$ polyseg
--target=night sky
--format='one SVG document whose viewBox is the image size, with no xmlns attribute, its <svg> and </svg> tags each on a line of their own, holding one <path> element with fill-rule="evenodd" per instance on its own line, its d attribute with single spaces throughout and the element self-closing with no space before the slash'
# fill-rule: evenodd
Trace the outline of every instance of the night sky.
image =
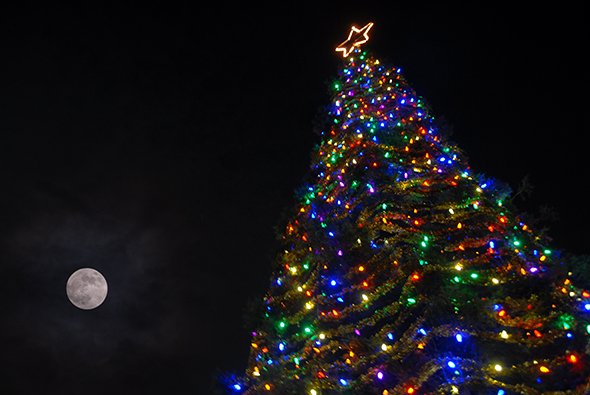
<svg viewBox="0 0 590 395">
<path fill-rule="evenodd" d="M 383 2 L 362 6 L 307 6 L 302 2 L 274 2 L 259 6 L 218 1 L 212 6 L 89 5 L 86 1 L 74 6 L 36 5 L 0 10 L 0 388 L 2 394 L 207 394 L 215 370 L 241 371 L 247 363 L 250 335 L 242 315 L 248 299 L 262 297 L 268 285 L 272 258 L 277 246 L 274 228 L 283 213 L 294 205 L 293 193 L 307 172 L 310 150 L 319 140 L 312 132 L 312 121 L 329 100 L 327 83 L 335 77 L 341 61 L 334 48 L 346 39 L 351 25 L 375 22 L 367 49 L 399 68 L 420 95 L 432 106 L 435 117 L 444 116 L 454 127 L 453 141 L 468 154 L 473 171 L 507 182 L 514 190 L 527 174 L 534 187 L 531 198 L 516 202 L 520 209 L 535 215 L 543 205 L 554 208 L 560 220 L 547 223 L 554 248 L 580 254 L 587 253 L 588 128 L 587 25 L 582 10 L 559 1 L 560 8 L 473 2 L 467 7 L 449 7 L 436 2 Z M 110 289 L 106 301 L 95 310 L 83 311 L 73 306 L 64 294 L 67 277 L 81 267 L 92 267 L 105 275 Z"/>
</svg>

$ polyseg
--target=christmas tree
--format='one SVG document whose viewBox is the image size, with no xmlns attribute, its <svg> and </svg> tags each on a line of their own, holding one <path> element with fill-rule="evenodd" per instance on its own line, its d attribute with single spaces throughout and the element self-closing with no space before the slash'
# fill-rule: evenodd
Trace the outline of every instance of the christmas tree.
<svg viewBox="0 0 590 395">
<path fill-rule="evenodd" d="M 336 49 L 345 56 L 326 115 L 327 123 L 319 132 L 323 140 L 313 154 L 309 181 L 300 189 L 298 205 L 283 234 L 284 250 L 276 260 L 260 326 L 254 331 L 246 376 L 229 384 L 235 394 L 473 394 L 587 394 L 590 390 L 589 319 L 583 314 L 590 309 L 590 293 L 574 285 L 557 254 L 545 247 L 544 240 L 515 214 L 510 202 L 510 188 L 472 172 L 462 151 L 450 142 L 431 114 L 431 110 L 406 82 L 399 69 L 387 66 L 359 47 L 367 41 L 371 23 L 361 29 L 353 28 L 347 40 Z"/>
</svg>

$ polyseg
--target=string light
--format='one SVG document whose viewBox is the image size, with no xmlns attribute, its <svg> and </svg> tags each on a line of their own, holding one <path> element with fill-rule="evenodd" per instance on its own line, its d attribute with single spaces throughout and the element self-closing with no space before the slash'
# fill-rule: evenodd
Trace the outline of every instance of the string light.
<svg viewBox="0 0 590 395">
<path fill-rule="evenodd" d="M 331 121 L 321 132 L 322 141 L 312 159 L 313 182 L 298 191 L 298 205 L 284 230 L 285 253 L 279 257 L 269 294 L 265 297 L 264 320 L 252 343 L 252 394 L 272 389 L 276 393 L 294 392 L 292 384 L 303 382 L 310 395 L 335 384 L 367 392 L 384 385 L 411 394 L 419 391 L 416 383 L 427 382 L 436 389 L 459 394 L 461 386 L 474 389 L 474 376 L 492 383 L 504 368 L 499 364 L 486 365 L 474 350 L 496 332 L 497 350 L 490 348 L 490 357 L 502 357 L 505 345 L 516 343 L 531 350 L 533 356 L 559 339 L 572 338 L 580 326 L 590 335 L 590 325 L 566 308 L 566 299 L 575 303 L 575 311 L 587 316 L 590 309 L 590 293 L 574 286 L 568 278 L 554 293 L 548 286 L 545 294 L 516 297 L 529 283 L 553 278 L 559 257 L 540 244 L 542 240 L 502 204 L 508 197 L 498 182 L 474 176 L 459 149 L 440 134 L 433 117 L 396 68 L 387 68 L 359 48 L 367 41 L 372 22 L 361 29 L 353 27 L 347 39 L 337 49 L 346 58 L 327 114 Z M 552 379 L 568 369 L 582 369 L 573 341 L 566 357 L 543 358 L 537 369 L 526 368 L 525 360 L 510 366 L 509 372 L 534 384 L 542 372 Z M 411 366 L 403 375 L 398 372 L 404 359 L 420 361 L 429 358 L 450 377 L 437 379 L 424 377 L 420 366 Z M 430 345 L 452 335 L 455 340 L 444 352 Z M 464 360 L 450 354 L 456 350 L 468 355 L 469 376 L 460 370 Z M 451 309 L 428 309 L 436 301 Z M 388 395 L 390 390 L 380 387 L 380 394 Z M 497 388 L 497 395 L 505 395 L 505 390 Z"/>
</svg>

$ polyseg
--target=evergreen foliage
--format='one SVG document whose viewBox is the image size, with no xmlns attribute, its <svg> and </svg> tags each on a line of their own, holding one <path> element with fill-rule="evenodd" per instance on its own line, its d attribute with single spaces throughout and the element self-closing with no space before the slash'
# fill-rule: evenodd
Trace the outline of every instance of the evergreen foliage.
<svg viewBox="0 0 590 395">
<path fill-rule="evenodd" d="M 298 204 L 282 232 L 283 251 L 277 257 L 259 326 L 253 333 L 251 355 L 247 371 L 232 392 L 243 394 L 382 394 L 535 394 L 587 394 L 590 388 L 590 359 L 588 354 L 590 294 L 581 288 L 589 282 L 587 272 L 576 272 L 574 284 L 568 275 L 571 266 L 588 259 L 578 258 L 565 263 L 507 204 L 511 191 L 505 184 L 473 173 L 464 154 L 449 139 L 444 123 L 436 122 L 429 109 L 396 68 L 386 67 L 377 59 L 357 48 L 344 59 L 322 127 L 317 129 L 323 140 L 313 153 L 309 181 L 297 191 Z M 531 186 L 525 182 L 517 194 L 527 194 Z"/>
</svg>

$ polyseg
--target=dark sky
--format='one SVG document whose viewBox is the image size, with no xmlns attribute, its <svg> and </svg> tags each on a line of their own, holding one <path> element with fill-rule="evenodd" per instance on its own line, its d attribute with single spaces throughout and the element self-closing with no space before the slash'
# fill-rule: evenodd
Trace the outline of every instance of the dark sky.
<svg viewBox="0 0 590 395">
<path fill-rule="evenodd" d="M 284 209 L 294 204 L 293 192 L 305 174 L 313 144 L 312 120 L 329 99 L 326 82 L 335 76 L 341 61 L 333 48 L 345 39 L 352 24 L 375 23 L 367 49 L 400 67 L 417 92 L 431 104 L 436 117 L 444 116 L 454 127 L 453 141 L 466 151 L 473 169 L 516 187 L 526 174 L 534 185 L 533 197 L 517 204 L 523 211 L 538 213 L 540 206 L 553 206 L 561 220 L 549 224 L 556 249 L 587 254 L 588 128 L 587 29 L 582 10 L 559 1 L 559 8 L 477 2 L 465 7 L 449 7 L 436 2 L 379 2 L 371 6 L 307 6 L 301 2 L 274 2 L 259 6 L 218 1 L 212 6 L 155 6 L 123 4 L 113 8 L 85 2 L 75 6 L 33 5 L 0 11 L 0 392 L 9 394 L 206 394 L 215 369 L 242 371 L 247 361 L 250 337 L 241 314 L 248 299 L 264 293 L 268 283 L 271 258 L 276 245 L 273 229 Z M 81 267 L 94 267 L 106 277 L 110 291 L 104 304 L 92 311 L 78 310 L 66 298 L 65 285 L 70 274 Z"/>
</svg>

